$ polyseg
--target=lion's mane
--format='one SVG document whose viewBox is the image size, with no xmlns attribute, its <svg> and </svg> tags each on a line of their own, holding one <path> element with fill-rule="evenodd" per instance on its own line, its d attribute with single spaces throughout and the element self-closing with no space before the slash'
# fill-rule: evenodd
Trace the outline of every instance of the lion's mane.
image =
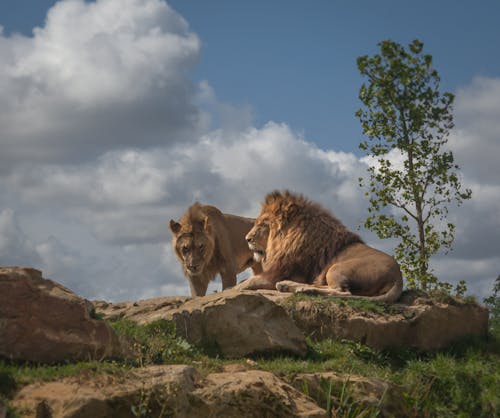
<svg viewBox="0 0 500 418">
<path fill-rule="evenodd" d="M 264 270 L 280 272 L 281 277 L 299 277 L 304 278 L 305 282 L 310 283 L 326 268 L 331 264 L 332 260 L 341 250 L 354 243 L 363 243 L 362 239 L 356 234 L 350 231 L 331 213 L 320 205 L 311 201 L 299 194 L 295 194 L 289 191 L 274 191 L 267 195 L 263 204 L 261 213 L 258 217 L 268 219 L 270 228 L 265 260 L 263 264 Z"/>
</svg>

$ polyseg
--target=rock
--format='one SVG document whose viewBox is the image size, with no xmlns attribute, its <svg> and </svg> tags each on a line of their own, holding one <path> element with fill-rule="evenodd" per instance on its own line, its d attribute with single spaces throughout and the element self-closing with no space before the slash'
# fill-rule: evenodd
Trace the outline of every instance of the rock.
<svg viewBox="0 0 500 418">
<path fill-rule="evenodd" d="M 132 371 L 122 375 L 105 375 L 87 376 L 83 375 L 64 379 L 53 382 L 31 384 L 21 389 L 14 399 L 12 405 L 21 412 L 23 417 L 66 418 L 85 418 L 89 417 L 110 418 L 115 418 L 141 416 L 188 416 L 184 413 L 190 409 L 190 394 L 194 389 L 196 371 L 191 367 L 183 365 L 171 365 L 169 366 L 152 366 Z M 203 402 L 198 402 L 200 413 L 205 408 Z M 190 415 L 194 416 L 208 416 L 206 415 Z"/>
<path fill-rule="evenodd" d="M 330 397 L 332 406 L 336 409 L 340 407 L 346 408 L 348 405 L 353 403 L 362 407 L 363 409 L 372 407 L 377 410 L 380 409 L 382 416 L 410 416 L 409 412 L 403 396 L 402 390 L 394 384 L 375 378 L 371 378 L 354 375 L 346 375 L 333 372 L 324 372 L 322 373 L 301 373 L 296 375 L 292 380 L 292 385 L 314 399 L 321 407 L 326 408 Z"/>
<path fill-rule="evenodd" d="M 240 357 L 259 354 L 268 354 L 281 352 L 301 356 L 306 354 L 307 348 L 304 336 L 286 313 L 284 309 L 258 293 L 252 292 L 228 291 L 191 299 L 178 308 L 170 312 L 168 316 L 175 322 L 178 334 L 194 345 L 203 347 L 209 352 L 227 357 Z"/>
<path fill-rule="evenodd" d="M 487 335 L 488 325 L 488 310 L 474 303 L 464 303 L 450 298 L 445 302 L 436 302 L 419 292 L 405 291 L 397 304 L 382 304 L 357 300 L 347 301 L 330 297 L 295 295 L 273 291 L 246 292 L 240 293 L 229 290 L 199 298 L 160 298 L 141 301 L 116 303 L 96 302 L 96 310 L 110 319 L 121 317 L 144 323 L 162 318 L 175 319 L 181 335 L 194 344 L 212 348 L 230 357 L 247 355 L 252 353 L 244 347 L 238 349 L 235 345 L 242 344 L 253 349 L 253 345 L 247 345 L 249 337 L 256 329 L 261 331 L 255 338 L 282 341 L 281 337 L 294 327 L 273 324 L 283 322 L 289 324 L 280 311 L 262 301 L 262 297 L 284 308 L 297 327 L 306 335 L 316 340 L 328 338 L 358 341 L 378 350 L 396 348 L 412 348 L 423 351 L 431 351 L 445 348 L 462 338 Z M 268 346 L 264 345 L 260 352 L 265 352 Z M 294 329 L 290 335 L 295 337 L 297 333 Z M 266 309 L 259 307 L 254 303 L 262 304 Z M 283 350 L 287 352 L 286 343 Z M 270 337 L 278 331 L 275 337 Z M 299 354 L 304 352 L 301 348 Z"/>
<path fill-rule="evenodd" d="M 91 303 L 77 296 L 66 288 L 50 280 L 42 278 L 42 272 L 31 268 L 11 267 L 0 267 L 0 357 L 14 360 L 49 363 L 118 357 L 122 355 L 122 349 L 118 338 L 106 322 L 90 318 L 93 307 Z"/>
<path fill-rule="evenodd" d="M 107 320 L 114 321 L 120 319 L 129 319 L 141 324 L 146 324 L 164 318 L 170 314 L 173 310 L 178 308 L 184 303 L 190 299 L 189 297 L 162 297 L 143 300 L 112 303 L 101 301 L 92 301 L 96 311 Z"/>
<path fill-rule="evenodd" d="M 203 400 L 210 410 L 210 415 L 199 415 L 193 411 L 187 416 L 228 417 L 253 417 L 257 418 L 266 417 L 326 417 L 326 411 L 320 407 L 310 398 L 278 378 L 270 372 L 252 370 L 247 372 L 218 373 L 210 374 L 194 393 L 199 398 Z"/>
<path fill-rule="evenodd" d="M 210 374 L 202 380 L 192 367 L 181 365 L 151 366 L 118 375 L 81 376 L 62 379 L 54 382 L 32 384 L 23 388 L 11 403 L 24 417 L 69 418 L 84 418 L 88 417 L 113 418 L 140 416 L 214 417 L 326 417 L 325 410 L 319 407 L 313 400 L 269 372 L 255 371 Z"/>
<path fill-rule="evenodd" d="M 143 325 L 162 318 L 175 321 L 178 335 L 195 345 L 204 349 L 210 354 L 228 357 L 238 357 L 261 354 L 268 354 L 281 352 L 301 356 L 306 354 L 307 348 L 304 336 L 282 308 L 257 292 L 241 292 L 229 290 L 201 297 L 191 298 L 161 298 L 130 302 L 113 303 L 95 302 L 96 311 L 107 319 L 127 318 Z"/>
<path fill-rule="evenodd" d="M 336 300 L 326 297 L 307 297 L 302 296 L 278 300 L 277 303 L 283 306 L 299 328 L 307 335 L 316 340 L 328 338 L 339 339 L 346 339 L 360 342 L 378 350 L 397 348 L 411 348 L 423 351 L 432 351 L 442 349 L 463 338 L 477 336 L 486 336 L 488 331 L 488 310 L 478 304 L 461 302 L 451 299 L 446 303 L 433 301 L 426 297 L 403 297 L 401 303 L 389 305 L 371 302 L 367 305 L 364 301 L 357 300 L 351 301 Z"/>
</svg>

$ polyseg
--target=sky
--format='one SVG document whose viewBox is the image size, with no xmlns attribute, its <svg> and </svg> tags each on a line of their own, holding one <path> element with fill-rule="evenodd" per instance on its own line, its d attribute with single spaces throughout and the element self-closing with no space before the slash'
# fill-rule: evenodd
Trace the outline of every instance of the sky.
<svg viewBox="0 0 500 418">
<path fill-rule="evenodd" d="M 0 4 L 0 265 L 31 265 L 86 298 L 115 301 L 190 294 L 171 245 L 169 219 L 178 219 L 194 201 L 215 205 L 225 212 L 257 217 L 263 197 L 271 190 L 289 188 L 319 202 L 334 212 L 349 228 L 357 231 L 366 216 L 368 203 L 356 179 L 366 173 L 366 159 L 357 146 L 364 137 L 354 113 L 361 105 L 357 94 L 363 81 L 356 67 L 356 57 L 377 52 L 377 43 L 388 38 L 405 45 L 417 38 L 422 41 L 441 77 L 441 89 L 455 94 L 454 125 L 448 144 L 461 168 L 462 184 L 472 189 L 473 198 L 459 207 L 450 206 L 449 218 L 456 226 L 454 250 L 434 258 L 432 266 L 439 279 L 454 283 L 466 279 L 470 292 L 480 299 L 488 295 L 500 270 L 500 54 L 499 2 L 495 1 L 326 1 L 290 1 L 99 0 L 11 0 Z M 372 245 L 390 252 L 394 245 L 361 228 L 358 232 Z M 221 289 L 219 279 L 209 289 Z"/>
</svg>

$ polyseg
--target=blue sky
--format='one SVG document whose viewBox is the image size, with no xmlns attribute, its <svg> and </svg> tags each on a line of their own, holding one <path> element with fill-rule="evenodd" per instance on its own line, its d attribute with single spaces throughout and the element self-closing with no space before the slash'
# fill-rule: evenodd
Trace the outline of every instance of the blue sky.
<svg viewBox="0 0 500 418">
<path fill-rule="evenodd" d="M 500 76 L 500 55 L 497 50 L 500 43 L 500 2 L 493 0 L 476 2 L 460 0 L 425 1 L 415 2 L 393 0 L 371 1 L 342 1 L 318 0 L 311 2 L 294 0 L 254 1 L 214 0 L 174 0 L 169 3 L 187 20 L 192 30 L 200 36 L 203 46 L 199 63 L 192 73 L 194 80 L 209 80 L 221 101 L 252 106 L 256 124 L 260 125 L 270 120 L 285 122 L 322 147 L 334 146 L 345 151 L 357 151 L 361 131 L 354 113 L 360 105 L 357 96 L 362 80 L 357 71 L 356 57 L 377 52 L 377 42 L 388 38 L 406 45 L 415 38 L 424 42 L 426 52 L 433 55 L 435 65 L 441 77 L 442 88 L 452 92 L 479 76 Z M 43 26 L 47 10 L 56 2 L 52 0 L 18 0 L 0 2 L 1 23 L 6 33 L 19 32 L 30 35 L 34 26 Z"/>
<path fill-rule="evenodd" d="M 353 115 L 359 106 L 357 95 L 362 80 L 357 71 L 356 57 L 376 52 L 379 40 L 390 39 L 406 44 L 416 38 L 424 42 L 426 51 L 434 56 L 435 65 L 441 75 L 443 88 L 453 91 L 458 86 L 469 83 L 477 75 L 495 76 L 500 74 L 500 56 L 497 49 L 500 44 L 500 3 L 493 1 L 476 2 L 464 1 L 424 1 L 414 2 L 393 0 L 371 1 L 256 1 L 248 2 L 225 0 L 201 2 L 193 0 L 176 0 L 171 3 L 190 23 L 203 40 L 204 50 L 195 77 L 209 79 L 221 99 L 236 103 L 249 103 L 254 107 L 257 123 L 269 120 L 284 121 L 296 129 L 304 131 L 307 137 L 323 146 L 338 146 L 345 150 L 355 150 L 360 133 L 359 123 Z"/>
<path fill-rule="evenodd" d="M 455 93 L 455 127 L 448 142 L 462 168 L 463 184 L 473 189 L 473 200 L 449 212 L 457 228 L 454 252 L 436 257 L 433 267 L 440 278 L 453 282 L 465 279 L 474 295 L 487 295 L 500 269 L 500 187 L 499 183 L 500 127 L 500 3 L 496 1 L 363 1 L 264 1 L 124 0 L 70 1 L 17 0 L 0 2 L 0 90 L 0 197 L 0 264 L 32 265 L 85 297 L 118 300 L 187 293 L 188 287 L 170 246 L 169 218 L 177 219 L 194 200 L 219 206 L 223 211 L 256 217 L 264 194 L 275 188 L 289 188 L 303 193 L 330 208 L 352 229 L 358 228 L 366 214 L 366 201 L 356 179 L 366 172 L 366 162 L 357 147 L 362 133 L 354 113 L 360 105 L 357 96 L 362 80 L 356 68 L 356 57 L 377 52 L 377 42 L 388 38 L 406 45 L 415 38 L 423 41 L 441 77 L 441 89 Z M 370 243 L 390 252 L 394 242 L 382 241 L 361 228 L 360 233 Z"/>
</svg>

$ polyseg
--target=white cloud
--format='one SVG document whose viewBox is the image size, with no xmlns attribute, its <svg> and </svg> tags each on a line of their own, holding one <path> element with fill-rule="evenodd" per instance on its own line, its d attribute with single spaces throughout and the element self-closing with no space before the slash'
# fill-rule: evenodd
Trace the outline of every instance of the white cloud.
<svg viewBox="0 0 500 418">
<path fill-rule="evenodd" d="M 41 260 L 33 244 L 27 235 L 20 226 L 18 218 L 12 209 L 0 209 L 0 265 L 5 265 L 12 266 L 16 265 L 29 266 L 35 266 L 40 264 Z"/>
<path fill-rule="evenodd" d="M 472 199 L 463 203 L 460 208 L 452 207 L 450 211 L 450 219 L 456 226 L 454 250 L 448 255 L 436 260 L 436 271 L 443 280 L 457 281 L 461 279 L 467 280 L 471 291 L 484 297 L 491 292 L 494 280 L 500 273 L 500 182 L 500 166 L 497 159 L 500 153 L 500 79 L 479 77 L 473 80 L 471 84 L 458 89 L 455 102 L 455 118 L 456 128 L 450 136 L 449 145 L 454 154 L 456 162 L 460 165 L 463 186 L 472 189 Z"/>
<path fill-rule="evenodd" d="M 473 80 L 471 84 L 458 89 L 455 102 L 455 115 L 456 129 L 450 139 L 450 144 L 457 160 L 462 167 L 462 171 L 466 176 L 468 181 L 480 184 L 488 184 L 497 185 L 500 177 L 500 166 L 497 161 L 500 151 L 500 79 L 479 77 Z"/>
<path fill-rule="evenodd" d="M 353 154 L 321 149 L 283 123 L 270 122 L 260 127 L 252 126 L 252 107 L 222 104 L 206 80 L 195 87 L 185 75 L 199 57 L 200 41 L 180 16 L 161 0 L 99 0 L 89 3 L 79 0 L 58 2 L 50 11 L 44 27 L 36 29 L 33 37 L 0 35 L 0 147 L 0 195 L 5 197 L 0 205 L 0 264 L 30 264 L 86 297 L 119 300 L 188 293 L 188 287 L 171 247 L 168 220 L 178 218 L 195 200 L 215 205 L 226 212 L 256 217 L 265 194 L 274 189 L 292 188 L 329 208 L 352 230 L 365 218 L 367 203 L 356 181 L 365 172 L 366 162 Z M 450 213 L 457 228 L 455 251 L 436 259 L 434 265 L 441 279 L 454 282 L 466 278 L 474 291 L 483 296 L 489 292 L 493 279 L 499 274 L 500 256 L 495 252 L 500 246 L 499 164 L 500 80 L 481 78 L 457 92 L 455 123 L 458 125 L 449 141 L 464 175 L 463 184 L 473 189 L 473 200 Z M 361 230 L 361 235 L 373 245 L 390 251 L 391 242 L 378 240 L 374 235 Z M 220 129 L 207 131 L 208 125 Z"/>
<path fill-rule="evenodd" d="M 250 128 L 236 134 L 232 131 L 219 130 L 204 136 L 196 143 L 159 148 L 152 150 L 128 150 L 108 152 L 92 163 L 67 166 L 37 166 L 32 169 L 23 169 L 5 179 L 1 185 L 12 193 L 17 192 L 25 208 L 43 213 L 49 218 L 57 215 L 59 222 L 77 224 L 81 228 L 92 232 L 93 238 L 87 238 L 81 248 L 74 239 L 71 250 L 53 237 L 53 232 L 48 230 L 37 247 L 47 273 L 85 296 L 111 299 L 144 297 L 160 293 L 170 284 L 169 291 L 186 294 L 189 289 L 171 249 L 171 236 L 168 226 L 169 218 L 177 219 L 195 200 L 216 205 L 226 212 L 254 216 L 260 212 L 260 204 L 266 193 L 274 189 L 288 188 L 301 192 L 331 208 L 349 227 L 355 227 L 363 207 L 360 194 L 355 192 L 358 175 L 365 168 L 354 155 L 321 150 L 294 133 L 286 124 L 269 123 L 260 129 Z M 57 236 L 82 234 L 62 228 Z"/>
<path fill-rule="evenodd" d="M 360 207 L 360 195 L 355 192 L 357 179 L 364 167 L 352 154 L 325 152 L 295 134 L 284 124 L 269 123 L 260 129 L 250 128 L 237 134 L 218 130 L 201 138 L 197 143 L 147 150 L 126 150 L 107 153 L 94 162 L 76 166 L 46 166 L 23 170 L 10 176 L 6 182 L 11 190 L 21 190 L 24 201 L 33 205 L 50 207 L 56 202 L 62 203 L 61 209 L 68 216 L 86 224 L 101 240 L 122 245 L 163 241 L 168 216 L 178 218 L 186 208 L 196 200 L 217 205 L 226 211 L 256 216 L 259 212 L 260 202 L 266 193 L 275 189 L 290 188 L 322 201 L 337 212 L 339 216 L 353 216 L 352 207 Z"/>
<path fill-rule="evenodd" d="M 159 0 L 100 0 L 90 3 L 79 0 L 57 2 L 49 12 L 44 27 L 35 29 L 33 37 L 16 36 L 6 37 L 0 34 L 0 87 L 2 94 L 0 99 L 1 163 L 4 172 L 10 168 L 13 161 L 75 161 L 88 157 L 94 157 L 107 150 L 123 146 L 148 146 L 189 139 L 201 129 L 202 119 L 195 105 L 196 89 L 186 77 L 186 73 L 198 60 L 200 41 L 184 20 L 164 2 Z"/>
</svg>

